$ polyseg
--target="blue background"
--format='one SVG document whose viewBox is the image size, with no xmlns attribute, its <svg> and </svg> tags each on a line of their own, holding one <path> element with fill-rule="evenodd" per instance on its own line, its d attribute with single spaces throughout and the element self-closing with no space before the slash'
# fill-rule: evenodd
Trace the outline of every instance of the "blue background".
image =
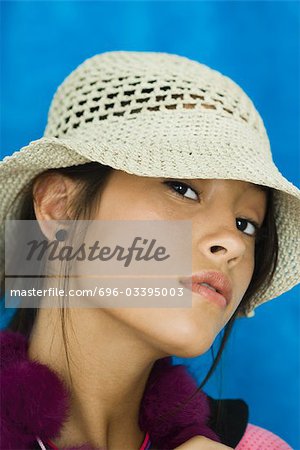
<svg viewBox="0 0 300 450">
<path fill-rule="evenodd" d="M 180 54 L 202 62 L 233 78 L 247 92 L 262 115 L 270 138 L 274 160 L 283 174 L 299 187 L 299 135 L 300 23 L 299 2 L 278 1 L 244 2 L 240 1 L 132 2 L 31 1 L 7 2 L 1 1 L 1 91 L 2 97 L 1 120 L 1 158 L 42 136 L 45 127 L 49 105 L 56 88 L 73 69 L 86 58 L 103 51 L 122 50 L 161 51 Z M 282 296 L 257 308 L 255 318 L 238 320 L 220 366 L 203 390 L 215 397 L 244 399 L 250 407 L 250 422 L 266 428 L 282 437 L 295 449 L 300 449 L 299 425 L 300 421 L 300 350 L 299 346 L 300 290 L 298 286 Z M 175 363 L 186 363 L 199 382 L 203 379 L 211 361 L 211 352 L 193 359 L 172 358 Z M 1 314 L 1 328 L 5 326 L 10 310 Z M 216 354 L 218 338 L 214 346 Z"/>
</svg>

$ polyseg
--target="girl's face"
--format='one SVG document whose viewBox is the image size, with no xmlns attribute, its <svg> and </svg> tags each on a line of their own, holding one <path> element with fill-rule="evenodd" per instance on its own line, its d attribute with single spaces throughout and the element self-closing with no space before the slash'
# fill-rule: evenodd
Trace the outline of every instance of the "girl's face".
<svg viewBox="0 0 300 450">
<path fill-rule="evenodd" d="M 114 169 L 101 196 L 96 214 L 90 219 L 102 220 L 190 220 L 192 224 L 192 273 L 207 270 L 220 271 L 230 279 L 232 286 L 232 299 L 225 309 L 192 293 L 192 307 L 184 308 L 101 308 L 101 314 L 107 314 L 115 320 L 130 327 L 135 334 L 157 350 L 161 354 L 172 354 L 183 357 L 193 357 L 206 352 L 212 345 L 217 335 L 227 323 L 240 303 L 249 285 L 254 269 L 255 227 L 252 222 L 262 225 L 267 207 L 266 193 L 254 184 L 235 180 L 211 179 L 177 179 L 136 176 Z"/>
</svg>

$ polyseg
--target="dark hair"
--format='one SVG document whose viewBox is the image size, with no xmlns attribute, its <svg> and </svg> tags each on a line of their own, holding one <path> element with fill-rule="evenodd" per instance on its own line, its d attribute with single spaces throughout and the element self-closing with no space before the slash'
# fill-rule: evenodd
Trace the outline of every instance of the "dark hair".
<svg viewBox="0 0 300 450">
<path fill-rule="evenodd" d="M 73 220 L 89 218 L 108 180 L 109 176 L 114 170 L 109 166 L 106 166 L 96 162 L 67 167 L 53 169 L 49 169 L 34 177 L 26 187 L 25 194 L 22 190 L 24 197 L 18 217 L 19 220 L 36 220 L 34 205 L 34 195 L 33 190 L 36 180 L 42 175 L 53 173 L 58 173 L 66 176 L 77 182 L 76 195 L 73 199 Z M 6 328 L 8 330 L 18 332 L 29 338 L 31 334 L 38 312 L 38 308 L 19 308 Z M 67 347 L 66 320 L 69 309 L 64 307 L 59 309 L 60 314 L 64 348 L 71 381 L 72 383 L 72 377 L 70 367 L 70 356 Z M 5 298 L 5 274 L 1 281 L 1 288 L 0 297 L 3 302 Z"/>
<path fill-rule="evenodd" d="M 225 345 L 228 340 L 237 316 L 239 312 L 244 313 L 252 297 L 265 282 L 270 283 L 274 274 L 276 268 L 278 256 L 278 240 L 274 214 L 273 189 L 261 186 L 267 193 L 267 208 L 265 218 L 256 238 L 255 247 L 255 265 L 253 275 L 247 290 L 239 306 L 224 328 L 222 339 L 215 359 L 212 347 L 213 362 L 207 374 L 193 395 L 183 404 L 181 403 L 178 407 L 186 404 L 207 382 L 215 370 L 221 358 Z M 47 170 L 42 174 L 52 172 L 59 173 L 67 176 L 79 182 L 79 189 L 74 201 L 74 220 L 81 218 L 89 218 L 93 208 L 99 199 L 104 188 L 113 169 L 109 166 L 105 166 L 97 162 L 92 162 L 75 166 Z M 29 337 L 31 333 L 37 314 L 37 309 L 33 308 L 19 308 L 7 327 L 8 330 L 17 331 Z M 39 173 L 30 183 L 27 187 L 24 199 L 18 219 L 25 220 L 36 220 L 33 201 L 33 187 L 36 180 L 40 175 Z M 60 311 L 64 345 L 70 376 L 72 378 L 69 363 L 69 357 L 67 349 L 67 341 L 65 329 L 67 309 L 61 308 Z M 4 276 L 1 282 L 1 297 L 3 302 L 4 294 Z M 166 416 L 173 415 L 170 412 Z"/>
</svg>

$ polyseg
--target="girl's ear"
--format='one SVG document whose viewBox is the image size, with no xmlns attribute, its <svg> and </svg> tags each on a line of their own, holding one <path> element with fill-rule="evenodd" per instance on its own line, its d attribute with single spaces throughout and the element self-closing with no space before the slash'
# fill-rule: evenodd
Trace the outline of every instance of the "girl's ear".
<svg viewBox="0 0 300 450">
<path fill-rule="evenodd" d="M 54 239 L 55 232 L 57 229 L 57 221 L 71 220 L 70 206 L 71 202 L 72 194 L 75 188 L 75 182 L 69 178 L 56 172 L 42 174 L 35 182 L 33 188 L 33 199 L 35 215 L 43 234 L 50 240 Z"/>
</svg>

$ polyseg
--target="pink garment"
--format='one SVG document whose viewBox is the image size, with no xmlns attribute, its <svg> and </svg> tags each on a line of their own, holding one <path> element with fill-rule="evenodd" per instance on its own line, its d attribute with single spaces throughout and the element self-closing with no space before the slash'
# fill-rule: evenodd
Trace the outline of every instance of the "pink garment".
<svg viewBox="0 0 300 450">
<path fill-rule="evenodd" d="M 294 450 L 288 444 L 277 435 L 265 429 L 255 425 L 248 423 L 246 430 L 241 440 L 235 450 Z"/>
<path fill-rule="evenodd" d="M 139 450 L 149 450 L 151 444 L 150 439 L 150 435 L 149 437 L 148 431 L 145 436 L 145 438 Z"/>
</svg>

